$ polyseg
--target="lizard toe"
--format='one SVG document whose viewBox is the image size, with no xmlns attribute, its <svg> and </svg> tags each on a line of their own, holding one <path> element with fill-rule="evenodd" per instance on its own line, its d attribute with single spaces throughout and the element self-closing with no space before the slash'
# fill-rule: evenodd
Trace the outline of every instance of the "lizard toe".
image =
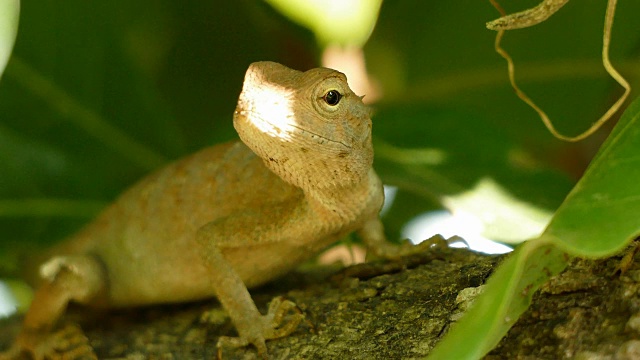
<svg viewBox="0 0 640 360">
<path fill-rule="evenodd" d="M 265 341 L 284 337 L 293 332 L 304 318 L 304 316 L 296 304 L 281 297 L 276 297 L 270 302 L 268 311 L 266 315 L 261 315 L 251 328 L 241 333 L 239 337 L 220 337 L 217 344 L 218 352 L 218 357 L 221 358 L 222 349 L 227 347 L 232 348 L 244 347 L 250 344 L 255 346 L 259 355 L 265 358 L 268 354 L 268 350 Z"/>
<path fill-rule="evenodd" d="M 265 339 L 274 339 L 286 336 L 293 332 L 304 318 L 304 316 L 296 304 L 280 296 L 275 298 L 270 302 L 268 313 L 263 317 L 266 321 L 264 335 Z"/>
</svg>

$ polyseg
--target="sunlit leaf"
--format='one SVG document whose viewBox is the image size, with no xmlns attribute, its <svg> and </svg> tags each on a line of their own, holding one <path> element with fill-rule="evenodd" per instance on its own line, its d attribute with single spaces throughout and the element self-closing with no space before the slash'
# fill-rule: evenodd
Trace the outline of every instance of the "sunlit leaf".
<svg viewBox="0 0 640 360">
<path fill-rule="evenodd" d="M 10 56 L 16 36 L 18 28 L 20 4 L 20 0 L 4 0 L 0 2 L 0 78 L 2 74 Z"/>
<path fill-rule="evenodd" d="M 545 233 L 554 239 L 555 244 L 573 255 L 588 257 L 600 257 L 610 255 L 618 251 L 634 237 L 640 234 L 640 163 L 640 97 L 629 106 L 579 182 L 567 197 L 558 210 Z"/>
<path fill-rule="evenodd" d="M 540 235 L 548 223 L 550 217 L 570 188 L 571 182 L 564 176 L 533 159 L 531 155 L 507 137 L 502 130 L 481 116 L 453 109 L 435 109 L 430 106 L 403 106 L 382 108 L 374 115 L 374 125 L 376 160 L 375 167 L 385 182 L 430 200 L 437 200 L 452 213 L 474 219 L 482 226 L 481 236 L 504 242 L 516 243 Z"/>
<path fill-rule="evenodd" d="M 338 0 L 266 0 L 273 6 L 294 21 L 312 30 L 321 44 L 335 44 L 355 46 L 361 47 L 369 37 L 377 20 L 382 0 L 354 0 L 350 1 Z"/>
</svg>

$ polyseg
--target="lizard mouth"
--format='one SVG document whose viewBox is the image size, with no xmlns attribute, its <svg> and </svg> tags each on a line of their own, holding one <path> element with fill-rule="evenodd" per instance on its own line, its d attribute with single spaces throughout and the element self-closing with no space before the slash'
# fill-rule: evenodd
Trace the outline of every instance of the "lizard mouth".
<svg viewBox="0 0 640 360">
<path fill-rule="evenodd" d="M 292 124 L 291 126 L 299 131 L 303 134 L 308 136 L 313 140 L 322 143 L 326 141 L 327 142 L 334 144 L 339 145 L 345 148 L 349 149 L 353 148 L 351 146 L 343 142 L 335 140 L 332 139 L 314 132 L 310 131 L 299 126 L 295 125 Z"/>
<path fill-rule="evenodd" d="M 243 124 L 246 124 L 264 134 L 275 138 L 279 138 L 286 141 L 292 141 L 295 136 L 302 137 L 317 144 L 328 144 L 349 150 L 352 150 L 352 145 L 339 140 L 335 140 L 315 132 L 309 130 L 297 124 L 289 122 L 280 123 L 268 120 L 253 111 L 245 109 L 236 109 L 234 116 L 234 123 L 238 132 L 242 133 Z M 279 118 L 277 115 L 273 118 Z"/>
</svg>

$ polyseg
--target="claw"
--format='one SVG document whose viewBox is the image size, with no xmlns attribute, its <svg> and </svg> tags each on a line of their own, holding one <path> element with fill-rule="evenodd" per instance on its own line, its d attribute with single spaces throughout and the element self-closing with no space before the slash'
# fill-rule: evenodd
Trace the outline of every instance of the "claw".
<svg viewBox="0 0 640 360">
<path fill-rule="evenodd" d="M 59 331 L 48 334 L 44 334 L 34 331 L 24 331 L 20 333 L 13 346 L 7 351 L 0 354 L 0 360 L 12 360 L 23 359 L 25 354 L 34 360 L 51 359 L 69 360 L 86 359 L 97 360 L 97 357 L 89 343 L 89 341 L 78 326 L 69 324 Z"/>
</svg>

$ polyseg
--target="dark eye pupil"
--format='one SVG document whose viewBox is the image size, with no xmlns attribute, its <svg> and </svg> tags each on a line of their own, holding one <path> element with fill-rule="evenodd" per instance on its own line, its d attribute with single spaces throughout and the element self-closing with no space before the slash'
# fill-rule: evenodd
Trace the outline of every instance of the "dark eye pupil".
<svg viewBox="0 0 640 360">
<path fill-rule="evenodd" d="M 330 90 L 325 94 L 323 98 L 326 103 L 331 106 L 334 106 L 338 104 L 342 97 L 342 94 L 335 90 Z"/>
</svg>

